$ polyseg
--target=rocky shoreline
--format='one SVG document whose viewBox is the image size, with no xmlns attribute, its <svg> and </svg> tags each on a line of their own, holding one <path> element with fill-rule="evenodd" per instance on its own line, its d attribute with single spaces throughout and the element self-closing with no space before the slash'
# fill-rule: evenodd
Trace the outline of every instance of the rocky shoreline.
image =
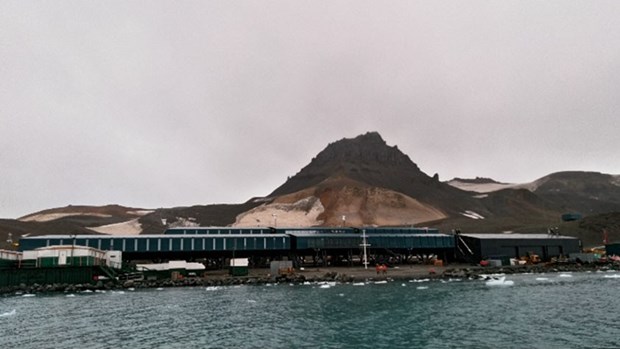
<svg viewBox="0 0 620 349">
<path fill-rule="evenodd" d="M 425 278 L 434 279 L 479 279 L 489 274 L 551 273 L 620 270 L 620 265 L 612 263 L 598 264 L 587 264 L 568 263 L 564 264 L 544 264 L 519 266 L 483 267 L 462 265 L 446 268 L 440 271 L 432 267 L 428 267 L 413 269 L 404 268 L 396 273 L 397 269 L 390 269 L 386 275 L 375 274 L 373 270 L 360 270 L 356 268 L 340 268 L 333 270 L 326 268 L 275 277 L 265 274 L 243 277 L 234 277 L 221 274 L 214 276 L 187 278 L 179 280 L 164 279 L 158 280 L 99 281 L 94 284 L 50 284 L 42 285 L 38 284 L 28 285 L 23 284 L 16 286 L 0 288 L 0 294 L 5 295 L 18 294 L 73 293 L 112 290 L 128 290 L 158 288 L 187 287 L 204 287 L 246 285 L 284 284 L 298 284 L 322 282 L 337 282 L 346 283 L 367 281 L 417 279 Z"/>
</svg>

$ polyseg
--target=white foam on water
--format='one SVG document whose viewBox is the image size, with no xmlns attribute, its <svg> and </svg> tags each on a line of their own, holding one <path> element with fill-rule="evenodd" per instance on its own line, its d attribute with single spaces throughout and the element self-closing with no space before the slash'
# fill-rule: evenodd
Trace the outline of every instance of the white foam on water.
<svg viewBox="0 0 620 349">
<path fill-rule="evenodd" d="M 333 287 L 327 284 L 322 284 L 324 285 L 320 285 L 319 287 L 325 289 Z"/>
<path fill-rule="evenodd" d="M 67 294 L 66 297 L 75 297 L 75 294 Z"/>
<path fill-rule="evenodd" d="M 620 278 L 620 274 L 613 274 L 611 275 L 604 275 L 604 278 Z"/>
<path fill-rule="evenodd" d="M 26 293 L 28 294 L 23 294 L 22 297 L 35 297 L 35 294 L 30 294 Z"/>
<path fill-rule="evenodd" d="M 155 289 L 158 291 L 163 291 L 163 288 L 160 287 L 160 288 Z"/>
<path fill-rule="evenodd" d="M 419 286 L 415 288 L 419 290 L 424 290 L 430 288 L 427 286 Z"/>
<path fill-rule="evenodd" d="M 207 286 L 205 290 L 208 291 L 214 291 L 219 290 L 222 288 L 218 286 Z"/>
<path fill-rule="evenodd" d="M 539 281 L 545 281 L 549 280 L 549 278 L 543 277 L 538 277 L 534 280 Z"/>
<path fill-rule="evenodd" d="M 557 276 L 559 277 L 566 278 L 570 278 L 574 276 L 570 274 L 566 274 L 564 273 Z"/>
</svg>

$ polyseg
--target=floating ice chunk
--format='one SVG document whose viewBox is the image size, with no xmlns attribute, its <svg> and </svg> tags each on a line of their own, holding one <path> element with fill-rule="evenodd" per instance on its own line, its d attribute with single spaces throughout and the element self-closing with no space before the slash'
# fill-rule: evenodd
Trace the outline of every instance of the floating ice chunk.
<svg viewBox="0 0 620 349">
<path fill-rule="evenodd" d="M 26 293 L 28 294 L 23 294 L 22 297 L 35 297 L 35 294 L 30 294 Z"/>
<path fill-rule="evenodd" d="M 415 288 L 419 290 L 424 290 L 430 288 L 427 286 L 419 286 Z"/>
<path fill-rule="evenodd" d="M 320 288 L 327 289 L 327 288 L 331 288 L 332 286 L 328 284 L 324 284 L 320 285 Z"/>
<path fill-rule="evenodd" d="M 564 274 L 560 274 L 559 277 L 565 278 L 569 278 L 574 277 L 570 274 L 562 273 Z"/>
<path fill-rule="evenodd" d="M 155 290 L 159 291 L 163 291 L 163 288 L 160 287 Z"/>
<path fill-rule="evenodd" d="M 75 294 L 67 294 L 66 297 L 75 297 Z"/>
<path fill-rule="evenodd" d="M 351 285 L 356 286 L 363 286 L 367 285 L 363 282 L 356 282 L 358 283 L 354 283 Z"/>
<path fill-rule="evenodd" d="M 501 276 L 503 277 L 495 278 L 491 279 L 486 281 L 485 284 L 487 286 L 512 286 L 514 285 L 514 281 L 505 279 L 505 276 Z"/>
<path fill-rule="evenodd" d="M 620 278 L 620 274 L 612 274 L 610 275 L 604 275 L 604 278 Z"/>
<path fill-rule="evenodd" d="M 15 309 L 11 310 L 13 311 L 7 312 L 0 314 L 0 317 L 3 317 L 12 316 L 16 314 L 16 310 Z"/>
<path fill-rule="evenodd" d="M 205 290 L 208 291 L 214 291 L 222 289 L 218 286 L 207 286 Z"/>
<path fill-rule="evenodd" d="M 387 284 L 387 281 L 383 280 L 384 281 L 377 281 L 373 283 L 377 284 Z"/>
<path fill-rule="evenodd" d="M 545 281 L 549 280 L 549 278 L 543 277 L 538 277 L 534 280 L 539 281 Z"/>
</svg>

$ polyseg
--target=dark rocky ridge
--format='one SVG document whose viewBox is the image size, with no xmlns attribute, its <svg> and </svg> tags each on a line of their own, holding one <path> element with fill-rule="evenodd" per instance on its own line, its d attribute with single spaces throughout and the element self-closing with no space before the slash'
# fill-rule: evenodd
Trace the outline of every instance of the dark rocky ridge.
<svg viewBox="0 0 620 349">
<path fill-rule="evenodd" d="M 456 181 L 458 181 L 463 183 L 480 184 L 503 184 L 503 183 L 496 181 L 491 178 L 481 177 L 477 177 L 473 179 L 469 178 L 462 178 L 456 177 L 451 180 L 447 182 Z"/>
<path fill-rule="evenodd" d="M 578 212 L 585 215 L 596 214 L 615 211 L 620 211 L 620 186 L 614 176 L 595 172 L 568 171 L 551 174 L 536 181 L 539 185 L 533 192 L 548 201 L 553 202 L 558 210 L 569 212 Z"/>
</svg>

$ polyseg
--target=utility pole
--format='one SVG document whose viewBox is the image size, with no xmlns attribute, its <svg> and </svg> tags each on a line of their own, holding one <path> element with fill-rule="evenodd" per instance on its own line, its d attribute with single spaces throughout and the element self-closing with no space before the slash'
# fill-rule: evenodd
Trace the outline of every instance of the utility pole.
<svg viewBox="0 0 620 349">
<path fill-rule="evenodd" d="M 367 244 L 365 230 L 364 228 L 362 231 L 362 242 L 361 246 L 363 247 L 363 263 L 365 267 L 365 269 L 368 269 L 367 246 L 368 248 L 370 245 L 371 244 Z"/>
</svg>

